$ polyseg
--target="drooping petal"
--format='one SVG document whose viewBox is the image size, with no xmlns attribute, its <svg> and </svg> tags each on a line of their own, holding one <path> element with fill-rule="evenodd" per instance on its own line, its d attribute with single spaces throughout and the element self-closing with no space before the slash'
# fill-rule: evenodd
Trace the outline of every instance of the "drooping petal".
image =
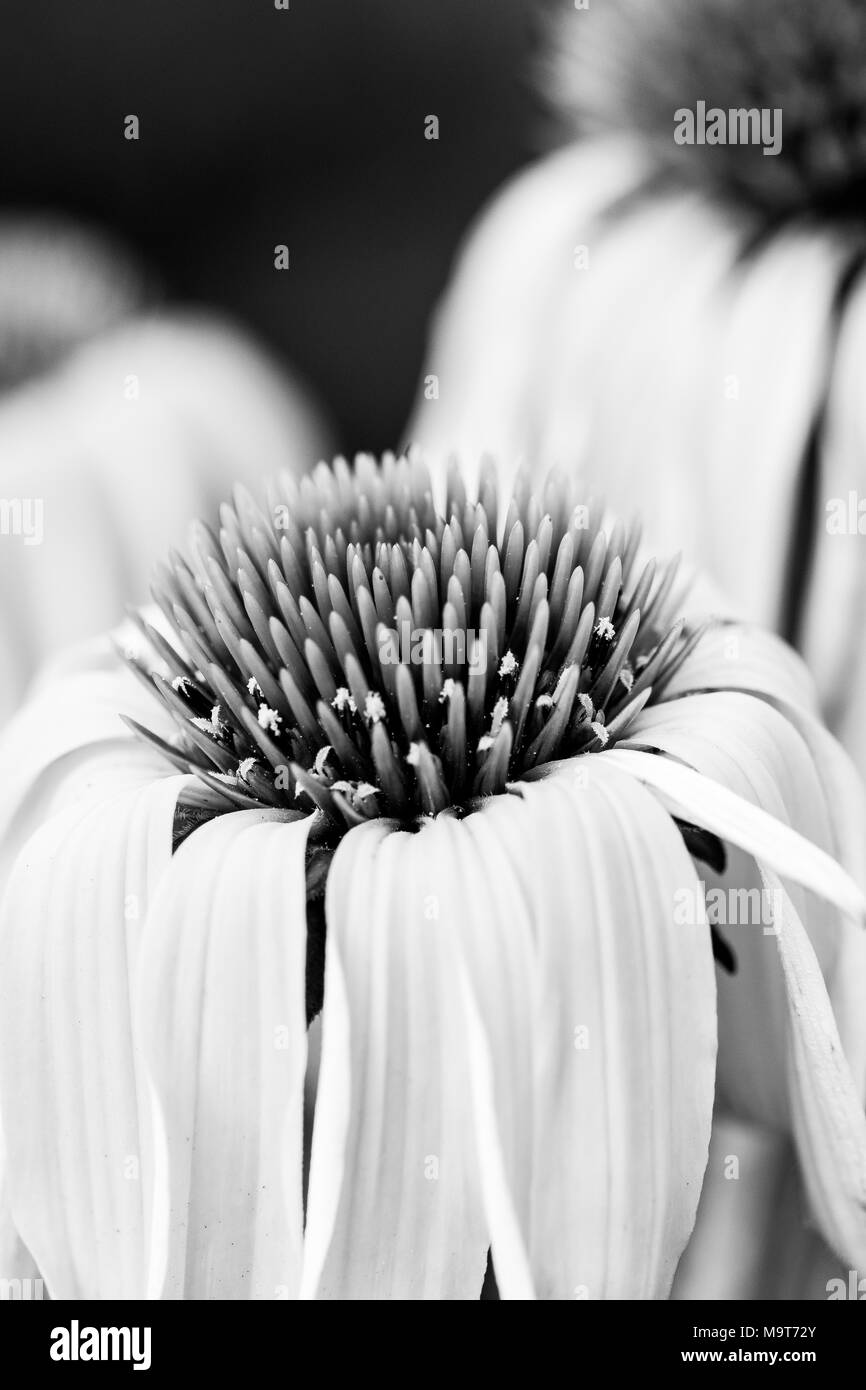
<svg viewBox="0 0 866 1390">
<path fill-rule="evenodd" d="M 326 1299 L 478 1299 L 483 1281 L 488 1244 L 478 1188 L 457 983 L 443 897 L 447 891 L 434 856 L 432 826 L 411 834 L 380 821 L 352 830 L 340 844 L 330 870 L 326 896 L 327 945 L 321 1067 L 313 1137 L 302 1297 Z"/>
<path fill-rule="evenodd" d="M 537 1296 L 531 1261 L 531 1215 L 534 1149 L 533 1088 L 537 1021 L 534 904 L 514 851 L 515 834 L 527 825 L 518 798 L 508 797 L 499 837 L 480 822 L 479 813 L 460 823 L 443 818 L 426 829 L 427 851 L 437 867 L 443 901 L 443 920 L 449 929 L 465 1039 L 465 1064 L 469 1073 L 481 1188 L 500 1297 L 505 1300 L 534 1300 Z"/>
<path fill-rule="evenodd" d="M 831 856 L 757 806 L 751 804 L 720 783 L 672 759 L 628 748 L 616 748 L 603 755 L 654 789 L 675 815 L 686 818 L 771 864 L 778 872 L 825 898 L 843 912 L 858 918 L 866 914 L 866 903 L 859 888 Z"/>
<path fill-rule="evenodd" d="M 779 876 L 763 866 L 761 873 L 774 905 L 775 939 L 786 981 L 791 1039 L 789 1067 L 795 1133 L 808 1194 L 825 1236 L 839 1253 L 861 1268 L 866 1264 L 866 1122 L 862 1102 L 846 1060 L 821 971 L 807 933 Z"/>
<path fill-rule="evenodd" d="M 658 749 L 689 764 L 766 811 L 807 838 L 820 851 L 826 851 L 863 889 L 866 846 L 866 799 L 853 766 L 809 712 L 786 700 L 774 698 L 771 705 L 729 691 L 682 698 L 641 714 L 626 744 Z M 866 1029 L 854 998 L 866 983 L 863 934 L 816 881 L 804 880 L 793 870 L 789 877 L 813 889 L 817 896 L 803 906 L 810 934 L 835 1002 L 838 993 L 844 1040 L 859 1076 L 866 1056 Z M 747 975 L 770 973 L 781 1001 L 777 960 L 750 932 L 742 946 L 749 954 Z M 754 846 L 732 834 L 730 838 L 748 852 L 757 852 Z M 742 1037 L 746 1021 L 743 1016 L 731 1030 Z M 739 991 L 725 984 L 721 996 L 733 996 Z M 848 912 L 855 911 L 848 884 Z M 775 836 L 785 838 L 781 827 Z"/>
<path fill-rule="evenodd" d="M 676 813 L 698 822 L 746 852 L 731 863 L 722 885 L 757 892 L 764 904 L 752 862 L 755 858 L 787 881 L 810 889 L 809 895 L 793 893 L 792 911 L 804 913 L 811 945 L 832 997 L 839 990 L 843 1049 L 851 1052 L 856 1091 L 862 1093 L 864 1026 L 862 1007 L 864 945 L 857 939 L 864 914 L 863 891 L 816 839 L 835 853 L 849 843 L 827 808 L 841 788 L 855 806 L 862 800 L 849 764 L 837 758 L 829 765 L 827 790 L 822 785 L 812 751 L 819 747 L 806 715 L 799 718 L 806 738 L 774 709 L 743 696 L 718 694 L 680 700 L 638 721 L 632 742 L 662 749 L 669 757 L 625 749 L 612 751 L 610 758 L 634 769 Z M 769 943 L 773 925 L 760 927 L 747 919 L 736 935 L 735 950 L 740 959 L 740 977 L 720 981 L 720 1088 L 727 1099 L 759 1120 L 787 1123 L 790 1103 L 797 1104 L 797 1090 L 783 1084 L 784 1071 L 790 1071 L 791 1046 L 784 1021 L 790 1009 L 791 980 Z M 807 1133 L 799 1122 L 798 1143 L 808 1153 Z M 824 1231 L 830 1241 L 838 1240 L 838 1229 L 831 1224 Z M 860 854 L 851 850 L 852 866 L 859 872 Z M 794 827 L 808 831 L 807 840 Z"/>
<path fill-rule="evenodd" d="M 288 820 L 283 812 L 242 811 L 220 817 L 195 831 L 179 849 L 152 902 L 145 926 L 136 1013 L 153 1094 L 158 1204 L 155 1210 L 149 1288 L 150 1296 L 193 1299 L 296 1298 L 302 1259 L 303 1087 L 307 1053 L 305 1003 L 306 913 L 305 856 L 311 818 Z"/>
<path fill-rule="evenodd" d="M 440 930 L 450 944 L 463 1066 L 469 1073 L 481 1186 L 499 1289 L 502 1298 L 663 1297 L 693 1222 L 708 1148 L 715 1058 L 715 1017 L 712 957 L 695 871 L 671 820 L 639 785 L 611 769 L 592 774 L 586 786 L 572 763 L 555 778 L 519 788 L 523 794 L 492 799 L 461 821 L 444 815 L 424 825 L 414 839 L 421 865 L 433 872 Z M 676 894 L 686 893 L 698 919 L 684 928 L 675 923 Z M 372 903 L 366 878 L 358 877 L 352 889 Z M 349 1036 L 342 1040 L 348 1067 Z"/>
<path fill-rule="evenodd" d="M 538 884 L 535 912 L 538 982 L 534 1086 L 535 1148 L 532 1201 L 532 1266 L 539 1297 L 654 1298 L 667 1296 L 679 1257 L 692 1229 L 708 1151 L 716 1049 L 715 992 L 709 937 L 695 872 L 674 825 L 639 785 L 605 768 L 600 758 L 596 768 L 563 767 L 562 774 L 522 787 L 528 826 L 529 855 Z M 682 898 L 694 909 L 684 926 L 676 910 Z M 493 806 L 476 824 L 505 819 Z"/>
<path fill-rule="evenodd" d="M 744 691 L 798 710 L 816 712 L 817 701 L 813 680 L 802 660 L 789 645 L 770 632 L 749 625 L 724 623 L 710 626 L 693 652 L 672 677 L 664 692 L 665 703 L 690 694 L 718 691 Z"/>
<path fill-rule="evenodd" d="M 866 890 L 866 803 L 862 782 L 848 753 L 831 735 L 817 717 L 790 703 L 774 700 L 784 715 L 795 727 L 809 750 L 819 774 L 830 835 L 829 848 L 833 856 L 847 871 L 861 888 Z M 863 1017 L 863 1000 L 866 995 L 866 934 L 846 916 L 836 926 L 835 967 L 828 977 L 834 1014 L 850 1068 L 855 1078 L 859 1094 L 866 1100 L 866 1029 Z"/>
<path fill-rule="evenodd" d="M 130 998 L 144 914 L 157 882 L 170 862 L 176 800 L 187 778 L 171 777 L 154 781 L 149 768 L 131 790 L 128 774 L 121 781 L 122 790 L 93 806 L 87 799 L 58 813 L 27 841 L 11 874 L 0 910 L 0 1091 L 13 1221 L 39 1266 L 53 1297 L 140 1297 L 144 1292 L 151 1197 L 150 1128 L 142 1093 L 140 1061 L 132 1031 Z"/>
</svg>

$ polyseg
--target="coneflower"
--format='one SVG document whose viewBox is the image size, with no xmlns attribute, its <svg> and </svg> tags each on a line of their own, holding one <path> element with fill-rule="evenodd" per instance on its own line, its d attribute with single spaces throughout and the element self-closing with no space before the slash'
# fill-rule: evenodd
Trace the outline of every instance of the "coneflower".
<svg viewBox="0 0 866 1390">
<path fill-rule="evenodd" d="M 216 535 L 202 524 L 156 579 L 163 619 L 140 617 L 115 658 L 105 646 L 45 680 L 4 740 L 3 862 L 11 861 L 0 920 L 0 1103 L 8 1169 L 5 1210 L 54 1296 L 478 1298 L 490 1258 L 502 1298 L 664 1297 L 691 1229 L 707 1156 L 716 1069 L 715 952 L 754 1009 L 755 1059 L 787 1102 L 815 1212 L 829 1238 L 853 1260 L 866 1250 L 866 1129 L 822 975 L 841 966 L 866 903 L 845 869 L 845 828 L 863 811 L 858 783 L 814 717 L 806 674 L 780 642 L 726 621 L 694 620 L 676 583 L 676 567 L 645 559 L 635 526 L 609 525 L 557 475 L 537 495 L 522 484 L 501 516 L 492 466 L 471 501 L 454 469 L 442 512 L 420 458 L 360 458 L 274 485 L 264 509 L 238 489 Z M 707 881 L 749 885 L 757 875 L 773 903 L 770 933 L 742 932 L 742 969 L 705 910 Z M 302 1166 L 307 1026 L 321 1005 L 322 1045 L 306 1202 Z M 394 660 L 401 624 L 420 634 L 417 660 Z M 839 1018 L 857 1045 L 863 1022 Z"/>
<path fill-rule="evenodd" d="M 539 66 L 545 91 L 568 136 L 637 136 L 646 155 L 647 175 L 677 187 L 700 188 L 723 206 L 752 216 L 755 231 L 793 219 L 851 221 L 853 231 L 862 227 L 866 177 L 866 104 L 863 97 L 862 67 L 866 40 L 866 13 L 858 0 L 830 0 L 818 7 L 807 0 L 761 0 L 760 11 L 745 0 L 606 0 L 583 11 L 566 1 L 551 5 L 550 43 Z M 696 110 L 700 102 L 707 110 L 781 112 L 781 148 L 766 158 L 761 141 L 678 144 L 672 139 L 677 109 Z"/>
</svg>

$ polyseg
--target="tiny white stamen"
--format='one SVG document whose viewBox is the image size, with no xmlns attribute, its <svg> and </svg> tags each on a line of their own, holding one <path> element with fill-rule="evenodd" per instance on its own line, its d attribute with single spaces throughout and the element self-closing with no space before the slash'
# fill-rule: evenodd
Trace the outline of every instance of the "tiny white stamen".
<svg viewBox="0 0 866 1390">
<path fill-rule="evenodd" d="M 452 698 L 456 687 L 456 683 L 453 678 L 447 678 L 443 683 L 442 689 L 439 696 L 439 703 L 443 703 L 447 700 Z"/>
<path fill-rule="evenodd" d="M 258 710 L 258 722 L 260 727 L 274 734 L 279 734 L 282 719 L 279 714 L 264 703 L 261 703 Z"/>
<path fill-rule="evenodd" d="M 634 674 L 629 667 L 624 667 L 619 675 L 619 680 L 627 693 L 632 690 L 634 683 Z"/>
<path fill-rule="evenodd" d="M 329 756 L 332 751 L 332 745 L 325 745 L 317 752 L 314 765 L 314 769 L 317 775 L 322 776 L 325 772 L 325 765 Z"/>
<path fill-rule="evenodd" d="M 408 753 L 406 756 L 406 762 L 411 766 L 418 766 L 420 763 L 420 745 L 416 742 L 412 742 Z"/>
<path fill-rule="evenodd" d="M 539 696 L 535 703 L 538 710 L 545 710 L 553 706 L 554 701 L 550 695 L 545 694 L 540 696 Z"/>
<path fill-rule="evenodd" d="M 494 740 L 488 735 L 483 735 L 479 740 L 477 746 L 477 751 L 482 752 L 486 751 L 493 746 Z"/>
<path fill-rule="evenodd" d="M 367 782 L 362 782 L 358 784 L 356 791 L 356 797 L 365 799 L 372 795 L 378 795 L 378 788 Z"/>
<path fill-rule="evenodd" d="M 263 698 L 263 693 L 259 684 L 255 677 L 251 676 L 247 683 L 247 687 L 249 694 L 259 699 Z"/>
<path fill-rule="evenodd" d="M 603 747 L 609 742 L 609 734 L 604 725 L 597 721 L 591 723 L 591 727 L 595 735 L 601 743 Z"/>
<path fill-rule="evenodd" d="M 494 738 L 500 732 L 503 723 L 509 711 L 509 701 L 504 697 L 500 697 L 494 706 L 491 722 L 491 734 Z"/>
<path fill-rule="evenodd" d="M 348 688 L 344 687 L 339 687 L 331 703 L 334 708 L 340 713 L 347 709 L 353 714 L 357 711 L 356 703 Z"/>
<path fill-rule="evenodd" d="M 594 713 L 594 708 L 593 703 L 589 695 L 585 692 L 578 695 L 578 699 L 587 717 L 591 719 Z"/>
<path fill-rule="evenodd" d="M 213 707 L 209 718 L 199 717 L 194 717 L 191 721 L 195 726 L 211 736 L 220 736 L 222 732 L 222 725 L 219 717 L 220 707 L 218 704 Z"/>
<path fill-rule="evenodd" d="M 607 640 L 612 640 L 615 636 L 615 629 L 613 624 L 609 618 L 601 618 L 595 625 L 594 631 L 597 636 Z"/>
<path fill-rule="evenodd" d="M 238 771 L 240 776 L 247 778 L 253 768 L 257 763 L 257 759 L 253 757 L 246 757 L 239 764 Z"/>
<path fill-rule="evenodd" d="M 510 650 L 505 653 L 500 663 L 498 674 L 501 677 L 511 676 L 517 673 L 519 668 L 519 664 L 513 653 Z"/>
<path fill-rule="evenodd" d="M 171 682 L 172 688 L 177 692 L 185 695 L 190 685 L 188 678 L 184 676 L 177 676 Z"/>
<path fill-rule="evenodd" d="M 384 702 L 381 696 L 378 692 L 372 691 L 367 694 L 365 701 L 364 718 L 371 723 L 377 723 L 385 718 L 386 710 Z"/>
</svg>

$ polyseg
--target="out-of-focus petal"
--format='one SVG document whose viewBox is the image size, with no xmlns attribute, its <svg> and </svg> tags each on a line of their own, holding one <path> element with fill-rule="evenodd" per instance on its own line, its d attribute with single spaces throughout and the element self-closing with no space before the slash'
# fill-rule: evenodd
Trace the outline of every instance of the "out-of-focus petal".
<svg viewBox="0 0 866 1390">
<path fill-rule="evenodd" d="M 552 463 L 582 474 L 590 491 L 601 491 L 617 511 L 641 514 L 657 554 L 684 549 L 687 559 L 708 569 L 740 615 L 773 627 L 783 620 L 792 557 L 791 542 L 807 439 L 823 401 L 834 332 L 834 300 L 851 255 L 842 242 L 797 228 L 755 247 L 746 222 L 722 215 L 697 193 L 647 194 L 647 163 L 624 141 L 604 139 L 559 152 L 518 177 L 485 213 L 467 246 L 437 318 L 423 368 L 440 376 L 439 398 L 419 398 L 408 433 L 434 456 L 460 450 L 473 465 L 479 452 L 490 449 L 508 463 L 520 457 L 540 478 Z M 619 186 L 602 172 L 605 163 L 619 174 Z"/>
<path fill-rule="evenodd" d="M 816 509 L 811 538 L 814 547 L 800 635 L 801 647 L 820 685 L 827 724 L 852 755 L 862 774 L 866 775 L 866 724 L 862 712 L 866 699 L 866 645 L 863 616 L 866 606 L 866 407 L 863 388 L 863 363 L 866 350 L 866 287 L 860 280 L 851 291 L 841 323 L 829 391 L 815 492 Z"/>
<path fill-rule="evenodd" d="M 303 392 L 258 349 L 222 322 L 190 317 L 139 319 L 77 351 L 63 367 L 13 392 L 0 403 L 0 494 L 10 508 L 0 553 L 0 636 L 15 658 L 4 663 L 0 685 L 0 722 L 10 715 L 38 664 L 63 646 L 117 625 L 127 603 L 145 601 L 155 558 L 183 540 L 189 520 L 198 515 L 211 520 L 236 481 L 257 489 L 265 477 L 282 469 L 299 474 L 315 462 L 328 441 L 317 412 Z"/>
<path fill-rule="evenodd" d="M 152 1296 L 191 1299 L 296 1298 L 302 1259 L 303 1088 L 307 1053 L 305 1003 L 306 911 L 305 857 L 310 818 L 287 820 L 283 813 L 243 811 L 222 816 L 199 829 L 182 844 L 149 907 L 140 959 L 136 1016 L 153 1097 L 156 1198 L 148 1291 Z"/>
<path fill-rule="evenodd" d="M 588 242 L 594 255 L 598 215 L 611 203 L 632 190 L 641 177 L 639 153 L 627 142 L 610 141 L 591 149 L 573 148 L 562 151 L 508 185 L 484 215 L 466 245 L 452 285 L 437 314 L 423 372 L 438 376 L 438 398 L 427 399 L 421 387 L 409 431 L 435 465 L 456 450 L 470 488 L 483 451 L 496 453 L 504 491 L 519 461 L 543 466 L 534 449 L 542 444 L 548 383 L 557 366 L 555 334 L 550 331 L 570 284 L 586 274 L 575 267 L 580 248 Z M 567 465 L 575 458 L 581 436 L 571 434 L 567 455 L 557 461 Z M 586 419 L 582 401 L 577 410 Z"/>
</svg>

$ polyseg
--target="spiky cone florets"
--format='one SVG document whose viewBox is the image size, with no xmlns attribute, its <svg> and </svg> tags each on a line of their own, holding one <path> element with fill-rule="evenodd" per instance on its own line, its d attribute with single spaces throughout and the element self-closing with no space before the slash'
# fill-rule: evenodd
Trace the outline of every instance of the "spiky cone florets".
<svg viewBox="0 0 866 1390">
<path fill-rule="evenodd" d="M 606 534 L 600 505 L 577 505 L 568 481 L 552 474 L 539 497 L 521 482 L 498 535 L 496 482 L 492 465 L 484 468 L 477 501 L 469 501 L 457 470 L 452 470 L 445 516 L 437 514 L 428 472 L 419 457 L 362 457 L 320 466 L 299 484 L 286 477 L 270 488 L 266 510 L 241 489 L 222 510 L 219 537 L 201 522 L 193 526 L 188 560 L 174 554 L 158 573 L 153 592 L 170 626 L 168 639 L 138 615 L 155 657 L 151 667 L 130 656 L 133 667 L 161 698 L 178 727 L 170 744 L 139 728 L 179 768 L 192 771 L 230 806 L 319 809 L 338 831 L 381 815 L 408 821 L 498 793 L 545 762 L 597 752 L 614 744 L 644 705 L 658 698 L 700 634 L 671 619 L 677 561 L 662 567 L 639 561 L 639 530 L 618 523 Z"/>
<path fill-rule="evenodd" d="M 544 64 L 543 84 L 567 125 L 581 133 L 626 133 L 642 140 L 660 171 L 712 194 L 747 205 L 765 220 L 814 215 L 863 224 L 866 189 L 866 90 L 863 83 L 863 57 L 866 52 L 866 10 L 858 0 L 762 0 L 759 6 L 748 0 L 607 0 L 582 12 L 569 3 L 557 5 L 553 21 L 553 41 Z M 752 109 L 782 112 L 782 145 L 776 157 L 765 157 L 760 144 L 678 145 L 673 140 L 674 114 L 679 107 L 695 111 L 700 100 L 710 109 Z"/>
</svg>

